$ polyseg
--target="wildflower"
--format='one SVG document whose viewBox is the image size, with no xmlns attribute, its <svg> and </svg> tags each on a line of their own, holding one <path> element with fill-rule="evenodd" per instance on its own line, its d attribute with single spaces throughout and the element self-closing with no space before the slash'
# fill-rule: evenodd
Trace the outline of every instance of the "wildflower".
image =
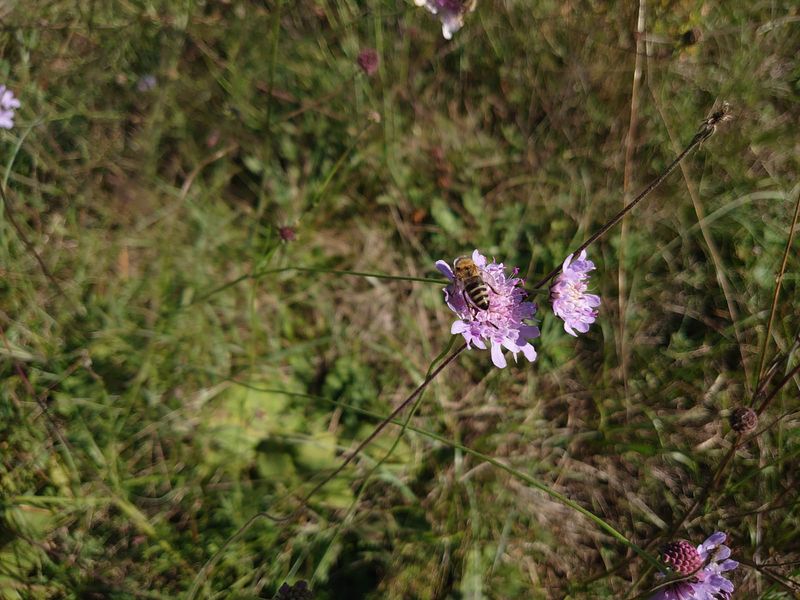
<svg viewBox="0 0 800 600">
<path fill-rule="evenodd" d="M 377 51 L 371 48 L 364 48 L 359 53 L 357 57 L 357 64 L 366 75 L 370 77 L 377 73 L 379 64 L 379 59 Z"/>
<path fill-rule="evenodd" d="M 14 93 L 4 85 L 0 85 L 0 128 L 11 129 L 14 125 L 13 119 L 14 119 L 16 109 L 20 108 L 20 103 L 18 99 L 14 97 Z"/>
<path fill-rule="evenodd" d="M 445 39 L 450 40 L 455 32 L 456 32 L 464 25 L 464 15 L 474 10 L 477 0 L 415 0 L 416 6 L 424 6 L 432 14 L 437 15 L 442 23 L 442 32 Z"/>
<path fill-rule="evenodd" d="M 502 348 L 512 351 L 515 361 L 520 351 L 529 362 L 535 361 L 537 354 L 533 346 L 528 340 L 538 337 L 540 333 L 538 327 L 525 323 L 534 317 L 537 307 L 535 303 L 523 301 L 527 295 L 521 279 L 515 277 L 519 269 L 514 270 L 510 278 L 506 276 L 503 264 L 494 262 L 488 265 L 485 257 L 475 250 L 472 258 L 487 289 L 488 297 L 488 309 L 481 310 L 468 301 L 462 282 L 456 280 L 450 265 L 441 260 L 436 262 L 436 268 L 452 282 L 444 290 L 446 304 L 460 317 L 451 326 L 451 334 L 462 334 L 468 346 L 486 350 L 486 342 L 490 342 L 492 362 L 499 368 L 504 368 L 507 364 Z"/>
<path fill-rule="evenodd" d="M 721 574 L 738 567 L 739 562 L 729 559 L 731 552 L 729 548 L 723 544 L 727 536 L 722 532 L 716 532 L 695 548 L 689 542 L 682 540 L 667 545 L 662 553 L 662 560 L 669 565 L 680 575 L 692 575 L 688 579 L 669 584 L 656 592 L 649 600 L 729 600 L 734 589 L 733 584 Z"/>
<path fill-rule="evenodd" d="M 585 249 L 574 262 L 572 253 L 564 261 L 561 272 L 551 287 L 550 296 L 554 313 L 564 321 L 564 329 L 568 334 L 577 337 L 575 330 L 581 333 L 586 333 L 598 314 L 596 307 L 600 305 L 600 298 L 596 295 L 586 293 L 587 286 L 588 272 L 595 269 L 594 263 L 586 258 Z"/>
<path fill-rule="evenodd" d="M 157 80 L 155 76 L 151 74 L 146 74 L 139 79 L 137 83 L 137 90 L 142 93 L 150 91 L 154 89 L 157 85 Z"/>
</svg>

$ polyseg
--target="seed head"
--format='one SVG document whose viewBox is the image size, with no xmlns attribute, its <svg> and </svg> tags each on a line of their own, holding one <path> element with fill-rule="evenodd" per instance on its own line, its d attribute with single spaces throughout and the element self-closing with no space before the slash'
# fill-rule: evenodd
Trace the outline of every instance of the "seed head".
<svg viewBox="0 0 800 600">
<path fill-rule="evenodd" d="M 745 407 L 737 407 L 730 415 L 729 420 L 732 429 L 738 433 L 745 434 L 752 432 L 756 429 L 758 421 L 757 415 L 753 409 Z"/>
</svg>

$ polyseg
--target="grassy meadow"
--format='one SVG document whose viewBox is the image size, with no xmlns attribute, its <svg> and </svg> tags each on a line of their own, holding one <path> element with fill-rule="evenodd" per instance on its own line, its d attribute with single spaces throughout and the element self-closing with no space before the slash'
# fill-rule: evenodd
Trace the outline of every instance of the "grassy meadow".
<svg viewBox="0 0 800 600">
<path fill-rule="evenodd" d="M 800 194 L 800 6 L 790 0 L 482 1 L 448 42 L 436 17 L 408 0 L 41 0 L 0 3 L 0 79 L 20 100 L 13 129 L 0 130 L 3 196 L 0 237 L 0 599 L 274 598 L 282 584 L 306 581 L 315 599 L 648 599 L 657 583 L 659 547 L 677 537 L 697 543 L 722 530 L 740 567 L 730 573 L 737 598 L 790 599 L 800 596 L 800 233 L 793 231 Z M 539 306 L 538 359 L 494 367 L 488 351 L 466 350 L 432 381 L 413 410 L 406 410 L 324 486 L 305 500 L 457 344 L 435 263 L 480 249 L 533 283 L 556 266 L 666 168 L 723 101 L 733 115 L 637 207 L 587 251 L 595 264 L 589 290 L 602 298 L 599 316 L 587 334 L 571 338 L 549 305 L 547 290 L 530 290 Z M 738 436 L 727 419 L 735 408 L 761 408 L 756 431 Z M 356 60 L 366 47 L 377 50 L 378 69 L 369 75 Z"/>
</svg>

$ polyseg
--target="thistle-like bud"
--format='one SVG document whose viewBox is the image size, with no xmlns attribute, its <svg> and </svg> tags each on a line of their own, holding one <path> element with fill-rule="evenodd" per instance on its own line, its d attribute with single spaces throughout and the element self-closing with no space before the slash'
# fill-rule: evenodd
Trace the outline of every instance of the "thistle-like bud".
<svg viewBox="0 0 800 600">
<path fill-rule="evenodd" d="M 313 594 L 306 582 L 301 580 L 296 583 L 292 586 L 286 583 L 283 584 L 274 598 L 274 600 L 313 600 Z"/>
<path fill-rule="evenodd" d="M 285 242 L 291 242 L 295 240 L 296 236 L 296 231 L 293 227 L 289 226 L 279 226 L 278 229 L 278 233 L 281 240 Z"/>
<path fill-rule="evenodd" d="M 738 433 L 743 434 L 749 433 L 755 430 L 757 426 L 758 420 L 757 414 L 751 408 L 743 407 L 737 407 L 730 415 L 729 420 L 732 429 Z"/>
<path fill-rule="evenodd" d="M 669 543 L 662 548 L 661 555 L 661 560 L 672 568 L 676 572 L 682 575 L 688 575 L 698 570 L 703 565 L 703 560 L 695 546 L 686 540 L 678 540 Z"/>
<path fill-rule="evenodd" d="M 357 57 L 357 63 L 360 68 L 367 76 L 371 77 L 377 73 L 379 65 L 379 57 L 377 51 L 372 48 L 364 48 L 359 53 Z"/>
</svg>

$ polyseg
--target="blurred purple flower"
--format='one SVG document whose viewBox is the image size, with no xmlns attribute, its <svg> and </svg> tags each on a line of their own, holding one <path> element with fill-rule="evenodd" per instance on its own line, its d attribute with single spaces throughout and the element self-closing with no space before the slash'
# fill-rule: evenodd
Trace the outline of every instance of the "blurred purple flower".
<svg viewBox="0 0 800 600">
<path fill-rule="evenodd" d="M 512 351 L 515 361 L 520 351 L 529 362 L 535 361 L 537 354 L 533 346 L 528 340 L 538 337 L 540 333 L 538 328 L 524 322 L 534 318 L 537 308 L 535 303 L 524 301 L 528 293 L 522 288 L 523 281 L 515 276 L 519 269 L 514 270 L 512 277 L 507 279 L 502 262 L 487 264 L 486 258 L 476 250 L 472 253 L 472 259 L 479 270 L 481 278 L 487 285 L 489 308 L 481 311 L 468 303 L 463 290 L 455 279 L 451 266 L 443 260 L 436 261 L 436 268 L 452 282 L 444 290 L 446 304 L 460 317 L 451 326 L 451 334 L 461 334 L 466 341 L 468 347 L 474 346 L 480 349 L 486 349 L 486 341 L 490 342 L 492 362 L 499 368 L 504 368 L 507 364 L 502 348 Z"/>
<path fill-rule="evenodd" d="M 278 229 L 278 233 L 281 240 L 285 242 L 293 242 L 296 238 L 296 231 L 294 227 L 288 226 L 279 226 Z"/>
<path fill-rule="evenodd" d="M 137 83 L 137 90 L 142 93 L 150 91 L 154 89 L 157 85 L 157 79 L 154 75 L 150 74 L 146 74 L 139 79 Z"/>
<path fill-rule="evenodd" d="M 600 298 L 596 295 L 586 293 L 587 288 L 588 272 L 595 269 L 594 263 L 586 258 L 585 249 L 573 263 L 573 253 L 567 257 L 563 264 L 561 272 L 551 287 L 550 296 L 554 313 L 564 321 L 564 329 L 568 334 L 577 337 L 575 330 L 581 333 L 586 333 L 598 314 L 597 308 L 600 304 Z"/>
<path fill-rule="evenodd" d="M 739 562 L 729 559 L 732 550 L 723 544 L 727 536 L 722 532 L 715 532 L 695 549 L 703 566 L 700 570 L 696 571 L 691 579 L 670 584 L 656 592 L 649 600 L 729 600 L 734 590 L 733 584 L 721 574 L 739 567 Z"/>
<path fill-rule="evenodd" d="M 15 114 L 15 110 L 20 107 L 20 103 L 18 99 L 14 97 L 14 93 L 4 85 L 0 85 L 0 128 L 11 129 L 14 125 L 13 121 Z"/>
<path fill-rule="evenodd" d="M 475 9 L 476 0 L 414 0 L 417 6 L 423 6 L 431 13 L 438 16 L 442 24 L 442 32 L 445 39 L 450 40 L 455 32 L 456 32 L 464 25 L 464 15 L 469 12 Z"/>
<path fill-rule="evenodd" d="M 365 74 L 370 77 L 374 75 L 377 72 L 379 64 L 379 57 L 377 51 L 372 48 L 364 48 L 359 53 L 357 59 L 358 65 Z"/>
</svg>

